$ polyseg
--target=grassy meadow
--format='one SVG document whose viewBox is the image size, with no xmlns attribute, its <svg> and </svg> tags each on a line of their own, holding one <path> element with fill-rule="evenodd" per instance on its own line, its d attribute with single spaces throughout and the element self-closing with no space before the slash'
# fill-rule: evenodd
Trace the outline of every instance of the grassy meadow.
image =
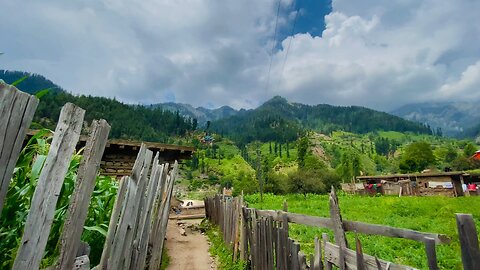
<svg viewBox="0 0 480 270">
<path fill-rule="evenodd" d="M 437 246 L 437 254 L 440 269 L 462 269 L 460 248 L 456 226 L 455 213 L 468 213 L 473 214 L 477 227 L 480 232 L 480 197 L 461 197 L 457 198 L 443 197 L 392 197 L 388 196 L 376 197 L 365 197 L 350 195 L 339 195 L 340 207 L 343 219 L 410 229 L 425 232 L 447 234 L 452 240 L 450 244 Z M 381 236 L 360 235 L 359 236 L 365 253 L 386 260 L 422 269 L 428 269 L 427 261 L 423 244 L 411 240 L 390 238 Z M 245 195 L 245 200 L 251 208 L 281 210 L 284 199 L 288 204 L 288 210 L 291 212 L 315 216 L 329 217 L 328 195 L 317 195 L 309 194 L 305 197 L 299 194 L 283 195 L 264 194 L 262 203 L 259 194 Z M 295 224 L 290 225 L 290 236 L 301 244 L 301 249 L 308 254 L 314 252 L 313 240 L 316 235 L 320 237 L 322 232 L 328 232 L 333 242 L 333 234 L 330 230 Z M 346 233 L 350 247 L 354 249 L 354 233 Z"/>
</svg>

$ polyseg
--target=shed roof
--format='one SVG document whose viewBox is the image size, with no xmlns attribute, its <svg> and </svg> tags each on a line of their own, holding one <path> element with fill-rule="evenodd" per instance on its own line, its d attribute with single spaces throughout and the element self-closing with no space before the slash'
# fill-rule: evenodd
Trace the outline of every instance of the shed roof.
<svg viewBox="0 0 480 270">
<path fill-rule="evenodd" d="M 432 177 L 453 176 L 468 176 L 468 174 L 462 171 L 454 171 L 453 172 L 449 172 L 427 173 L 423 173 L 401 174 L 384 175 L 366 176 L 360 176 L 356 177 L 357 180 L 361 180 L 380 179 L 386 179 L 403 178 L 407 178 L 414 177 L 418 178 L 427 177 Z"/>
</svg>

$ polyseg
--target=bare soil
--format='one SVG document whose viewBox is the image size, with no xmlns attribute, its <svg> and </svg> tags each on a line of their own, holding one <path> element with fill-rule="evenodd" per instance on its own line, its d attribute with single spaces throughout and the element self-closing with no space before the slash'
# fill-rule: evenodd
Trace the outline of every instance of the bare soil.
<svg viewBox="0 0 480 270">
<path fill-rule="evenodd" d="M 206 236 L 201 233 L 197 228 L 201 221 L 201 219 L 187 220 L 181 220 L 179 221 L 170 219 L 168 223 L 166 238 L 167 238 L 166 243 L 167 252 L 170 258 L 170 262 L 167 268 L 169 270 L 205 270 L 216 269 L 215 260 L 209 255 L 209 244 Z M 181 235 L 184 231 L 186 235 Z"/>
</svg>

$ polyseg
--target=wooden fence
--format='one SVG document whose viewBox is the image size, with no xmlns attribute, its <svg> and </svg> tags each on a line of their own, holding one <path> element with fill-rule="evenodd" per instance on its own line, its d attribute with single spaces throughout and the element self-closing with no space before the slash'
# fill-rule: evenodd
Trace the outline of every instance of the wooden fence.
<svg viewBox="0 0 480 270">
<path fill-rule="evenodd" d="M 206 217 L 212 222 L 219 225 L 222 232 L 225 243 L 231 247 L 234 255 L 234 260 L 239 259 L 247 261 L 251 269 L 324 269 L 328 270 L 335 266 L 341 269 L 376 269 L 406 270 L 415 268 L 386 261 L 363 253 L 361 244 L 357 237 L 354 244 L 355 250 L 350 249 L 345 236 L 346 231 L 365 234 L 408 239 L 424 243 L 428 261 L 429 269 L 438 269 L 436 251 L 436 245 L 449 243 L 450 239 L 445 235 L 433 233 L 426 233 L 412 230 L 374 224 L 343 220 L 335 191 L 333 187 L 329 198 L 330 212 L 330 218 L 303 215 L 288 212 L 285 205 L 284 211 L 260 210 L 244 206 L 242 197 L 231 198 L 218 195 L 214 197 L 205 199 Z M 480 256 L 477 231 L 471 215 L 457 214 L 457 221 L 460 240 L 462 248 L 462 258 L 464 269 L 469 270 L 480 269 Z M 331 229 L 334 234 L 334 243 L 330 242 L 327 234 L 323 234 L 321 238 L 314 238 L 315 252 L 308 257 L 300 250 L 300 245 L 293 239 L 289 238 L 289 223 L 299 224 Z"/>
<path fill-rule="evenodd" d="M 178 164 L 159 164 L 159 153 L 155 155 L 142 144 L 131 174 L 121 179 L 100 263 L 95 269 L 160 269 L 160 265 L 173 187 L 178 172 Z M 49 151 L 35 190 L 23 234 L 12 269 L 39 269 L 45 250 L 52 225 L 56 204 L 76 145 L 79 139 L 84 117 L 85 111 L 74 104 L 67 103 L 62 109 Z M 60 254 L 58 260 L 51 268 L 64 270 L 79 269 L 91 269 L 85 244 L 80 241 L 102 156 L 106 145 L 110 127 L 105 120 L 94 120 L 79 168 L 73 193 L 70 199 L 69 207 L 61 236 Z M 27 128 L 30 124 L 38 102 L 36 98 L 20 91 L 0 81 L 0 213 Z"/>
</svg>

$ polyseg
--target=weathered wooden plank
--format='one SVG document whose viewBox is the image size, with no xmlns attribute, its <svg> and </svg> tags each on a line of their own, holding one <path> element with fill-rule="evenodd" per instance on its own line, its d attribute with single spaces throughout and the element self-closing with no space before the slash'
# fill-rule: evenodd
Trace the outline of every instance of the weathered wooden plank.
<svg viewBox="0 0 480 270">
<path fill-rule="evenodd" d="M 425 241 L 425 246 L 426 252 L 429 268 L 431 270 L 438 270 L 436 251 L 435 244 L 435 240 L 431 238 L 426 238 Z"/>
<path fill-rule="evenodd" d="M 339 257 L 339 262 L 338 266 L 340 270 L 345 270 L 344 255 L 343 250 L 347 248 L 348 244 L 346 239 L 345 232 L 338 202 L 338 199 L 336 195 L 333 185 L 331 191 L 329 198 L 330 211 L 330 215 L 332 220 L 335 242 L 340 248 Z"/>
<path fill-rule="evenodd" d="M 159 269 L 161 263 L 162 253 L 168 220 L 168 214 L 169 214 L 171 198 L 173 190 L 173 186 L 178 172 L 178 165 L 177 161 L 175 161 L 171 174 L 166 177 L 165 189 L 163 192 L 161 203 L 159 207 L 157 227 L 153 229 L 156 231 L 155 234 L 156 239 L 154 239 L 152 249 L 152 257 L 150 263 L 150 269 Z"/>
<path fill-rule="evenodd" d="M 114 206 L 112 210 L 112 213 L 110 217 L 109 226 L 106 239 L 104 245 L 102 252 L 101 261 L 98 268 L 102 270 L 107 269 L 108 260 L 115 236 L 116 231 L 124 200 L 125 199 L 128 177 L 125 176 L 121 178 L 117 192 Z"/>
<path fill-rule="evenodd" d="M 305 270 L 307 269 L 306 256 L 304 253 L 305 252 L 299 251 L 298 254 L 298 261 L 299 267 L 301 270 Z"/>
<path fill-rule="evenodd" d="M 71 103 L 67 103 L 61 110 L 60 117 L 45 164 L 39 178 L 38 183 L 33 196 L 30 210 L 27 219 L 21 243 L 14 264 L 13 269 L 38 269 L 39 265 L 44 253 L 52 223 L 56 204 L 77 142 L 79 138 L 85 111 Z"/>
<path fill-rule="evenodd" d="M 480 269 L 480 254 L 478 238 L 478 234 L 476 230 L 475 223 L 472 215 L 468 214 L 456 214 L 456 220 L 462 254 L 462 258 L 463 266 L 465 270 L 476 270 Z"/>
<path fill-rule="evenodd" d="M 325 252 L 325 248 L 329 240 L 328 234 L 324 233 L 322 233 L 322 248 L 324 251 L 325 257 L 324 255 L 324 260 L 325 270 L 332 270 L 333 266 L 333 263 L 327 259 L 326 253 Z"/>
<path fill-rule="evenodd" d="M 359 241 L 358 235 L 355 235 L 356 245 L 356 264 L 357 270 L 366 270 L 366 268 L 364 260 L 364 256 L 360 240 Z"/>
<path fill-rule="evenodd" d="M 143 168 L 147 153 L 146 146 L 142 143 L 133 168 L 132 171 L 132 176 L 127 178 L 126 185 L 127 190 L 117 228 L 107 264 L 107 269 L 117 270 L 118 269 L 123 269 L 126 260 L 130 260 L 127 255 L 131 242 L 133 231 L 135 225 L 136 209 L 137 211 L 136 204 L 138 185 L 141 171 Z"/>
<path fill-rule="evenodd" d="M 137 185 L 131 179 L 131 177 L 127 177 L 126 184 L 126 193 L 125 198 L 119 219 L 116 231 L 114 240 L 108 258 L 107 269 L 111 270 L 118 269 L 123 269 L 125 259 L 125 255 L 127 243 L 126 244 L 127 236 L 132 233 L 131 231 L 133 226 L 130 221 L 132 216 L 135 209 L 133 201 L 134 201 L 137 190 Z"/>
<path fill-rule="evenodd" d="M 345 230 L 364 234 L 377 235 L 398 238 L 402 238 L 416 241 L 420 242 L 424 242 L 426 237 L 434 239 L 436 244 L 447 244 L 451 242 L 448 236 L 441 234 L 430 233 L 420 232 L 412 230 L 387 226 L 383 225 L 371 224 L 353 221 L 348 221 L 344 220 L 343 222 Z"/>
<path fill-rule="evenodd" d="M 82 256 L 75 258 L 74 263 L 71 268 L 62 268 L 64 269 L 83 270 L 90 270 L 90 261 L 88 256 L 87 255 L 83 255 L 85 256 Z"/>
<path fill-rule="evenodd" d="M 18 159 L 27 129 L 30 125 L 38 104 L 38 99 L 35 97 L 22 92 L 18 90 L 13 86 L 0 82 L 0 215 L 2 211 L 4 202 L 17 159 Z"/>
<path fill-rule="evenodd" d="M 162 210 L 160 209 L 163 199 L 167 184 L 166 181 L 168 173 L 169 167 L 169 163 L 163 164 L 163 170 L 159 182 L 157 190 L 156 198 L 155 198 L 153 214 L 154 219 L 153 223 L 151 227 L 151 231 L 149 241 L 149 246 L 152 247 L 158 243 L 158 237 L 157 235 L 159 230 L 161 218 L 161 214 Z M 160 251 L 152 248 L 152 254 L 151 259 L 155 258 L 155 253 Z"/>
<path fill-rule="evenodd" d="M 313 267 L 310 267 L 314 270 L 323 270 L 322 255 L 322 251 L 321 246 L 320 239 L 316 236 L 314 240 L 314 263 Z"/>
<path fill-rule="evenodd" d="M 147 189 L 147 193 L 148 195 L 145 207 L 146 211 L 140 226 L 141 234 L 139 241 L 139 248 L 137 257 L 139 259 L 131 264 L 139 269 L 144 269 L 146 264 L 146 258 L 148 250 L 148 243 L 150 235 L 152 213 L 154 201 L 158 187 L 159 180 L 163 171 L 163 166 L 158 164 L 158 159 L 159 153 L 157 152 L 153 165 L 152 169 L 151 180 L 149 181 L 149 185 Z"/>
<path fill-rule="evenodd" d="M 61 243 L 60 254 L 56 265 L 56 269 L 71 269 L 75 261 L 77 251 L 79 247 L 84 224 L 88 213 L 88 208 L 95 185 L 97 175 L 108 137 L 110 127 L 105 120 L 94 120 L 92 124 L 92 131 L 86 144 L 82 160 L 79 166 L 75 187 L 70 199 L 70 203 L 63 229 L 61 237 Z"/>
<path fill-rule="evenodd" d="M 340 262 L 339 255 L 340 250 L 339 246 L 329 242 L 326 242 L 324 247 L 325 255 L 325 260 L 338 266 Z M 355 251 L 345 248 L 344 251 L 345 258 L 345 262 L 346 269 L 357 269 L 356 260 L 357 255 Z M 383 269 L 387 269 L 387 265 L 389 270 L 409 270 L 416 269 L 411 267 L 407 266 L 400 265 L 381 260 L 379 260 Z M 378 268 L 376 262 L 376 258 L 370 255 L 364 254 L 364 258 L 365 266 L 367 270 L 377 270 Z"/>
<path fill-rule="evenodd" d="M 449 237 L 443 234 L 428 233 L 382 225 L 365 223 L 354 221 L 343 220 L 343 224 L 345 231 L 357 232 L 358 233 L 374 235 L 380 235 L 388 237 L 409 239 L 415 241 L 424 242 L 425 237 L 433 238 L 436 244 L 446 244 L 450 243 Z M 269 210 L 257 210 L 258 216 L 263 217 L 272 216 L 275 221 L 281 221 L 281 215 L 286 214 L 288 218 L 288 221 L 292 223 L 332 229 L 332 223 L 330 218 L 310 216 L 288 212 Z"/>
<path fill-rule="evenodd" d="M 142 168 L 138 185 L 139 192 L 137 192 L 135 203 L 137 211 L 135 218 L 134 226 L 132 229 L 132 238 L 130 246 L 131 246 L 129 255 L 131 259 L 127 259 L 126 268 L 133 269 L 132 266 L 138 266 L 140 247 L 139 247 L 141 240 L 143 231 L 141 227 L 142 227 L 146 217 L 149 210 L 146 206 L 146 203 L 148 194 L 147 189 L 150 182 L 148 176 L 152 161 L 153 151 L 147 150 L 146 156 Z"/>
</svg>

